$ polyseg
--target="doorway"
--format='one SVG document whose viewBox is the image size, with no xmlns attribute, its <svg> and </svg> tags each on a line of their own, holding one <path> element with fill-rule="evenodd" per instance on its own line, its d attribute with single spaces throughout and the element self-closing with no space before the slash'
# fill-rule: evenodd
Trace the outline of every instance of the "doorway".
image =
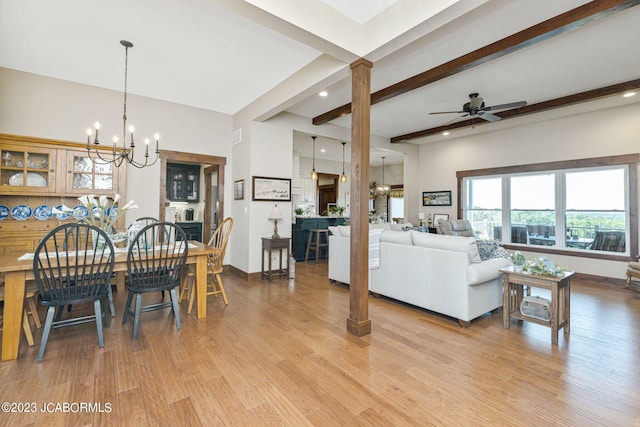
<svg viewBox="0 0 640 427">
<path fill-rule="evenodd" d="M 225 173 L 226 157 L 187 153 L 164 150 L 160 150 L 160 157 L 161 165 L 160 176 L 161 184 L 160 189 L 159 208 L 158 210 L 160 219 L 165 221 L 164 214 L 167 203 L 166 187 L 167 163 L 178 163 L 198 165 L 204 169 L 204 190 L 203 225 L 203 240 L 206 244 L 210 237 L 210 230 L 215 229 L 216 225 L 215 220 L 220 220 L 224 218 L 224 177 Z M 211 190 L 215 183 L 216 190 L 215 194 Z M 215 208 L 215 217 L 213 214 L 213 208 Z M 168 221 L 173 221 L 173 218 L 169 218 Z"/>
<path fill-rule="evenodd" d="M 328 204 L 337 204 L 338 190 L 338 185 L 339 175 L 333 174 L 318 173 L 318 179 L 317 183 L 318 187 L 318 215 L 329 215 L 328 208 Z"/>
</svg>

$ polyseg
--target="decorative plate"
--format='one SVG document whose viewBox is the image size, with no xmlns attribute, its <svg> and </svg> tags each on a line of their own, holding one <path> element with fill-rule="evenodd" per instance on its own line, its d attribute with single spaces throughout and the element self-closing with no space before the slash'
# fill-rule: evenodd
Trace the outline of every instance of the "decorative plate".
<svg viewBox="0 0 640 427">
<path fill-rule="evenodd" d="M 23 205 L 19 205 L 12 208 L 11 212 L 11 216 L 16 220 L 25 220 L 29 218 L 32 214 L 32 210 L 29 206 Z"/>
<path fill-rule="evenodd" d="M 35 208 L 33 213 L 35 218 L 39 220 L 48 220 L 52 215 L 52 208 L 46 205 L 42 205 Z"/>
<path fill-rule="evenodd" d="M 62 209 L 62 205 L 59 205 L 55 208 L 61 213 L 53 213 L 54 217 L 59 220 L 65 220 L 69 218 L 70 217 L 70 213 L 68 212 L 63 212 Z"/>
<path fill-rule="evenodd" d="M 73 218 L 77 220 L 81 220 L 87 217 L 88 215 L 88 209 L 84 206 L 80 205 L 73 207 Z"/>
<path fill-rule="evenodd" d="M 47 182 L 45 178 L 39 174 L 35 173 L 30 173 L 30 171 L 27 175 L 27 186 L 42 187 L 47 186 Z M 9 181 L 9 185 L 16 186 L 20 186 L 24 185 L 24 175 L 22 172 L 14 175 L 10 177 Z"/>
<path fill-rule="evenodd" d="M 117 217 L 119 208 L 116 206 L 111 206 L 113 207 L 109 208 L 108 213 L 109 218 L 113 220 L 114 219 Z"/>
<path fill-rule="evenodd" d="M 8 207 L 4 205 L 0 205 L 0 220 L 4 220 L 9 217 L 10 213 L 10 209 Z"/>
</svg>

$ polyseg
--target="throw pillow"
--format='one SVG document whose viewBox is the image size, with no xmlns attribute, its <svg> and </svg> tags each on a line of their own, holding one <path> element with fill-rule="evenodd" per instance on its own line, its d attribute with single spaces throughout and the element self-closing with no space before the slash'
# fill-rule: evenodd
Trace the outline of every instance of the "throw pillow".
<svg viewBox="0 0 640 427">
<path fill-rule="evenodd" d="M 476 242 L 481 261 L 497 258 L 509 258 L 509 254 L 501 245 L 499 241 L 493 240 L 477 240 Z"/>
<path fill-rule="evenodd" d="M 405 226 L 401 229 L 404 231 L 409 231 L 413 230 L 419 232 L 429 233 L 429 231 L 427 227 L 419 226 Z"/>
</svg>

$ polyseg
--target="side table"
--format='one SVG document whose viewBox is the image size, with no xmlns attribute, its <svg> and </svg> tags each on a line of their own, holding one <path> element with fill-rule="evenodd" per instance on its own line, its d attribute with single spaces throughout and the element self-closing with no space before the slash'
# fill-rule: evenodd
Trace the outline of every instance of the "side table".
<svg viewBox="0 0 640 427">
<path fill-rule="evenodd" d="M 267 278 L 270 283 L 273 276 L 283 277 L 287 278 L 289 273 L 290 242 L 291 238 L 280 238 L 276 239 L 272 238 L 262 238 L 262 245 L 261 280 Z M 274 249 L 279 250 L 279 267 L 276 271 L 272 270 L 272 254 Z M 283 262 L 282 250 L 286 248 L 285 267 L 282 266 Z M 268 270 L 265 270 L 265 251 L 268 256 Z"/>
<path fill-rule="evenodd" d="M 503 273 L 503 328 L 510 329 L 510 320 L 513 318 L 551 327 L 551 339 L 553 344 L 558 344 L 558 331 L 562 328 L 567 336 L 570 331 L 570 279 L 574 272 L 564 272 L 562 276 L 546 276 L 534 275 L 522 272 L 516 272 L 512 266 L 498 270 Z M 547 289 L 551 291 L 551 319 L 547 321 L 522 315 L 520 311 L 520 304 L 522 300 L 524 286 Z"/>
</svg>

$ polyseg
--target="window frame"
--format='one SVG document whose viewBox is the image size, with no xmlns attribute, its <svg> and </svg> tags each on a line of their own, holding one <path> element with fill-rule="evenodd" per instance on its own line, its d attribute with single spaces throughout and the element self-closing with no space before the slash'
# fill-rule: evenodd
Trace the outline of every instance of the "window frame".
<svg viewBox="0 0 640 427">
<path fill-rule="evenodd" d="M 629 247 L 627 253 L 620 254 L 608 253 L 591 253 L 585 250 L 569 250 L 565 248 L 558 248 L 534 245 L 512 244 L 505 240 L 503 246 L 508 249 L 529 250 L 534 252 L 619 261 L 635 261 L 638 256 L 638 163 L 640 159 L 640 154 L 631 154 L 574 160 L 550 162 L 460 171 L 456 171 L 457 183 L 457 217 L 462 219 L 465 211 L 463 203 L 464 191 L 463 182 L 464 178 L 478 178 L 491 176 L 520 175 L 531 173 L 543 173 L 563 171 L 563 177 L 565 172 L 595 168 L 599 169 L 609 166 L 627 166 L 628 180 L 628 186 L 625 190 L 628 200 L 628 222 L 627 226 Z M 556 215 L 560 211 L 563 216 L 565 212 L 564 199 L 564 188 L 562 194 L 556 193 L 556 201 L 559 197 L 563 200 L 562 204 L 556 206 Z M 503 208 L 503 220 L 510 215 L 510 209 Z"/>
</svg>

